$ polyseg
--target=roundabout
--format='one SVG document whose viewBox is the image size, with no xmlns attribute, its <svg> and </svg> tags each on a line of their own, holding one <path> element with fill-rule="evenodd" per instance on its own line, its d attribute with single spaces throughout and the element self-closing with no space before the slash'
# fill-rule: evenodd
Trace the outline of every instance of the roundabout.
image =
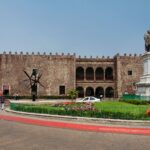
<svg viewBox="0 0 150 150">
<path fill-rule="evenodd" d="M 115 133 L 132 134 L 146 135 L 150 135 L 150 121 L 134 120 L 128 120 L 99 118 L 84 117 L 60 115 L 48 114 L 33 113 L 29 112 L 16 111 L 12 110 L 8 107 L 4 110 L 6 111 L 5 113 L 1 112 L 0 119 L 2 120 L 6 120 L 19 122 L 27 124 L 31 124 L 50 127 L 64 128 L 76 130 L 90 131 L 99 132 Z M 32 102 L 28 100 L 26 101 L 21 101 L 18 103 L 32 104 L 32 105 L 41 104 L 56 103 L 54 100 L 53 102 L 47 101 L 43 101 L 43 100 L 35 102 Z M 17 103 L 19 102 L 17 101 L 12 101 L 10 102 Z"/>
</svg>

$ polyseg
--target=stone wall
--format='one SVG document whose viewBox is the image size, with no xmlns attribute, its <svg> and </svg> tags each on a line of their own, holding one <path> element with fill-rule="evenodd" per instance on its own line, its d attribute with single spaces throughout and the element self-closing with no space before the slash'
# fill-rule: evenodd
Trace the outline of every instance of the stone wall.
<svg viewBox="0 0 150 150">
<path fill-rule="evenodd" d="M 3 90 L 4 85 L 9 87 L 10 96 L 17 92 L 21 95 L 30 95 L 30 90 L 28 86 L 29 85 L 29 81 L 27 77 L 23 71 L 24 70 L 30 74 L 32 73 L 32 69 L 38 69 L 42 73 L 41 82 L 44 86 L 44 88 L 40 86 L 38 88 L 38 94 L 43 95 L 59 95 L 59 87 L 60 85 L 64 85 L 67 93 L 67 89 L 70 89 L 75 88 L 75 56 L 71 55 L 37 55 L 31 54 L 33 55 L 23 54 L 18 54 L 20 55 L 14 54 L 1 54 L 0 57 L 0 84 Z"/>
<path fill-rule="evenodd" d="M 27 77 L 23 71 L 24 70 L 30 74 L 32 73 L 32 69 L 38 69 L 42 73 L 41 82 L 44 86 L 44 88 L 40 86 L 38 88 L 38 95 L 59 95 L 59 86 L 65 86 L 66 94 L 68 89 L 74 89 L 77 87 L 83 87 L 85 93 L 87 87 L 92 87 L 95 91 L 97 87 L 103 87 L 104 91 L 105 91 L 107 87 L 112 87 L 114 90 L 114 96 L 119 97 L 126 92 L 131 93 L 135 93 L 135 87 L 133 83 L 138 82 L 143 72 L 143 65 L 141 56 L 131 55 L 127 56 L 126 54 L 123 56 L 116 55 L 114 58 L 108 58 L 110 57 L 104 58 L 105 57 L 99 58 L 85 58 L 87 57 L 81 58 L 82 57 L 77 58 L 73 55 L 67 54 L 69 55 L 63 55 L 65 54 L 59 55 L 58 54 L 52 55 L 53 54 L 46 55 L 45 53 L 41 55 L 39 52 L 36 56 L 34 53 L 30 54 L 23 54 L 22 52 L 19 54 L 15 53 L 15 54 L 8 53 L 10 54 L 3 53 L 5 54 L 0 54 L 0 84 L 1 90 L 9 88 L 9 94 L 12 95 L 17 92 L 21 95 L 30 95 L 30 90 L 28 86 L 29 85 L 29 81 Z M 84 69 L 84 76 L 85 74 L 85 70 L 89 67 L 93 68 L 94 74 L 98 67 L 102 68 L 105 71 L 109 67 L 113 69 L 113 80 L 96 80 L 95 78 L 91 81 L 85 79 L 82 81 L 76 80 L 76 68 L 81 67 Z"/>
<path fill-rule="evenodd" d="M 124 93 L 126 92 L 132 94 L 133 92 L 134 94 L 136 90 L 135 83 L 138 82 L 139 82 L 141 75 L 142 77 L 143 71 L 143 64 L 141 55 L 139 56 L 135 55 L 133 56 L 131 55 L 127 56 L 126 54 L 123 56 L 117 56 L 115 57 L 116 61 L 116 74 L 117 72 L 116 79 L 116 89 L 119 97 Z"/>
</svg>

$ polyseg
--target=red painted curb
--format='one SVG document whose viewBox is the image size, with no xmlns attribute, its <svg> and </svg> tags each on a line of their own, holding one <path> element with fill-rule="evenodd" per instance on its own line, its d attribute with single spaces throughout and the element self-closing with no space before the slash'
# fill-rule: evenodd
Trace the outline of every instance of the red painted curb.
<svg viewBox="0 0 150 150">
<path fill-rule="evenodd" d="M 150 135 L 150 128 L 136 128 L 122 127 L 118 127 L 102 126 L 92 125 L 78 124 L 72 123 L 60 122 L 50 121 L 34 119 L 20 117 L 12 116 L 0 115 L 0 120 L 3 120 L 14 121 L 28 124 L 32 124 L 36 125 L 52 127 L 65 128 L 77 130 L 92 131 L 99 132 L 116 133 L 132 134 L 149 135 Z"/>
</svg>

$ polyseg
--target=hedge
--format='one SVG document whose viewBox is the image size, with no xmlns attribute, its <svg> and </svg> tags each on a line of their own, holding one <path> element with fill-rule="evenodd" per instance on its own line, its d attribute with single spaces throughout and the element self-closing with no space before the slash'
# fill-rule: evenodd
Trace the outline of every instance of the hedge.
<svg viewBox="0 0 150 150">
<path fill-rule="evenodd" d="M 146 105 L 150 104 L 150 101 L 146 100 L 134 100 L 130 99 L 128 100 L 120 99 L 120 102 L 124 102 L 137 105 Z"/>
<path fill-rule="evenodd" d="M 38 98 L 36 99 L 72 99 L 68 96 L 60 96 L 50 95 L 52 96 L 48 95 L 41 95 L 36 97 Z M 17 96 L 17 99 L 32 99 L 32 96 Z M 4 96 L 8 99 L 16 99 L 16 96 Z"/>
</svg>

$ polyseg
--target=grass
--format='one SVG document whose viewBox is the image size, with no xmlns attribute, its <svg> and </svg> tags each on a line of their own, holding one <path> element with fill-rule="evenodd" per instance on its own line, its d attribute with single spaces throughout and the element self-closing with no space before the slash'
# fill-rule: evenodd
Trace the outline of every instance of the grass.
<svg viewBox="0 0 150 150">
<path fill-rule="evenodd" d="M 99 103 L 95 103 L 95 107 L 99 110 L 107 110 L 115 112 L 119 111 L 120 112 L 133 112 L 131 113 L 136 112 L 142 112 L 144 113 L 149 107 L 150 109 L 150 105 L 136 105 L 123 102 L 103 102 Z"/>
<path fill-rule="evenodd" d="M 112 113 L 116 115 L 116 117 L 120 118 L 119 114 L 120 115 L 123 114 L 125 118 L 130 119 L 130 115 L 131 116 L 132 116 L 131 118 L 136 119 L 140 119 L 138 118 L 146 120 L 148 120 L 146 119 L 150 120 L 150 118 L 146 116 L 146 112 L 149 107 L 150 109 L 150 105 L 136 105 L 123 102 L 103 102 L 99 103 L 95 103 L 95 107 L 100 111 L 103 112 L 107 112 Z M 115 117 L 114 115 L 113 119 Z"/>
</svg>

